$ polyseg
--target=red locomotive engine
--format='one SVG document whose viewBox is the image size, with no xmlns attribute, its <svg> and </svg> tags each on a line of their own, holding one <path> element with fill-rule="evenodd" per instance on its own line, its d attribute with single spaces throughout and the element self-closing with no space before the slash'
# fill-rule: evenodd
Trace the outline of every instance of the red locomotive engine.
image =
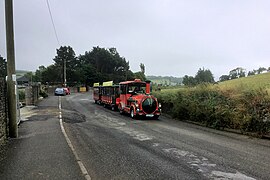
<svg viewBox="0 0 270 180">
<path fill-rule="evenodd" d="M 93 96 L 95 103 L 102 104 L 106 107 L 111 107 L 112 111 L 117 108 L 121 114 L 124 113 L 130 114 L 131 117 L 134 118 L 141 116 L 150 117 L 154 119 L 158 119 L 161 114 L 161 106 L 158 102 L 156 98 L 150 94 L 150 81 L 146 81 L 144 82 L 139 79 L 135 79 L 134 81 L 130 81 L 120 82 L 119 85 L 113 85 L 113 81 L 104 82 L 101 87 L 98 82 L 94 84 Z"/>
<path fill-rule="evenodd" d="M 139 116 L 143 116 L 150 117 L 154 119 L 158 119 L 158 118 L 161 114 L 161 105 L 158 103 L 157 98 L 153 97 L 155 96 L 150 95 L 150 81 L 148 81 L 144 82 L 139 79 L 135 79 L 134 81 L 128 81 L 122 82 L 118 85 L 120 85 L 120 102 L 118 106 L 120 113 L 128 113 L 133 118 L 135 118 Z"/>
</svg>

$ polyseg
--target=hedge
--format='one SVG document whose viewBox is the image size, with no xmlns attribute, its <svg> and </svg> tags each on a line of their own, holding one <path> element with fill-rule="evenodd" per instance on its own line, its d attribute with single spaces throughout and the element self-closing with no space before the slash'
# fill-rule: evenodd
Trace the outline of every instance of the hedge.
<svg viewBox="0 0 270 180">
<path fill-rule="evenodd" d="M 266 89 L 260 88 L 246 88 L 238 87 L 222 89 L 217 86 L 205 84 L 191 88 L 182 88 L 178 90 L 163 90 L 158 92 L 154 92 L 154 94 L 162 105 L 162 111 L 180 120 L 187 120 L 196 122 L 206 126 L 218 129 L 222 129 L 226 128 L 239 130 L 243 133 L 249 132 L 254 133 L 260 136 L 270 133 L 270 98 Z"/>
</svg>

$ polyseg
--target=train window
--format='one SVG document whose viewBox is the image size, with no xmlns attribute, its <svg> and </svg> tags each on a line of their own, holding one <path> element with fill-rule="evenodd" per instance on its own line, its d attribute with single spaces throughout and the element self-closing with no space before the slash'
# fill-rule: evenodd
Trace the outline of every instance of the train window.
<svg viewBox="0 0 270 180">
<path fill-rule="evenodd" d="M 118 95 L 119 97 L 119 87 L 115 87 L 115 95 Z"/>
<path fill-rule="evenodd" d="M 126 94 L 126 91 L 127 85 L 121 85 L 120 88 L 120 93 L 122 94 Z"/>
<path fill-rule="evenodd" d="M 132 83 L 134 84 L 129 84 L 128 87 L 128 93 L 133 94 L 144 94 L 146 89 L 146 84 L 144 83 Z"/>
<path fill-rule="evenodd" d="M 101 90 L 101 94 L 104 95 L 105 94 L 105 90 L 104 86 Z"/>
</svg>

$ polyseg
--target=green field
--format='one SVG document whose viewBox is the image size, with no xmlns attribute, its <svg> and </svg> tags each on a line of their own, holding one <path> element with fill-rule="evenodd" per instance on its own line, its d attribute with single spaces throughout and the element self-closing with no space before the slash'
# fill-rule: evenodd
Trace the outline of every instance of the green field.
<svg viewBox="0 0 270 180">
<path fill-rule="evenodd" d="M 263 73 L 265 74 L 260 74 L 246 77 L 232 80 L 224 81 L 225 82 L 221 82 L 216 86 L 219 86 L 221 88 L 231 88 L 235 87 L 252 88 L 265 88 L 269 89 L 270 87 L 270 73 Z"/>
</svg>

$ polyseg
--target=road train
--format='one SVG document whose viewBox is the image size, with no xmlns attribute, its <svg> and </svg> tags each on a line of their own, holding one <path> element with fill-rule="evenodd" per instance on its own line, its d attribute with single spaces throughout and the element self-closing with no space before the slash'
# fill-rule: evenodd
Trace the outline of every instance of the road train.
<svg viewBox="0 0 270 180">
<path fill-rule="evenodd" d="M 120 82 L 119 85 L 113 85 L 113 81 L 103 82 L 102 85 L 98 83 L 94 83 L 93 90 L 93 98 L 95 103 L 104 105 L 104 107 L 109 107 L 113 110 L 118 109 L 121 114 L 129 114 L 131 118 L 135 119 L 141 117 L 149 117 L 154 119 L 158 119 L 161 114 L 161 104 L 159 104 L 157 98 L 150 94 L 150 81 L 141 81 L 140 79 L 136 79 L 132 81 L 128 81 Z"/>
</svg>

